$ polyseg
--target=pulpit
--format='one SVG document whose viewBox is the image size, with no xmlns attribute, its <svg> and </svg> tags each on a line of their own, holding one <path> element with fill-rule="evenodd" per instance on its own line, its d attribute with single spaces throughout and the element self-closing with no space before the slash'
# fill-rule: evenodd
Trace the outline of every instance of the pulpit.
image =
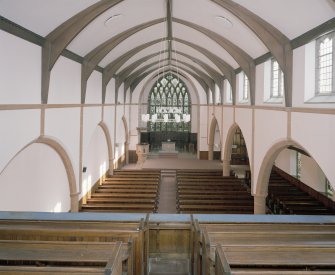
<svg viewBox="0 0 335 275">
<path fill-rule="evenodd" d="M 136 153 L 138 157 L 137 163 L 137 167 L 138 166 L 142 168 L 142 167 L 144 163 L 147 158 L 147 156 L 149 152 L 149 144 L 145 143 L 141 143 L 143 144 L 137 144 L 136 147 Z"/>
</svg>

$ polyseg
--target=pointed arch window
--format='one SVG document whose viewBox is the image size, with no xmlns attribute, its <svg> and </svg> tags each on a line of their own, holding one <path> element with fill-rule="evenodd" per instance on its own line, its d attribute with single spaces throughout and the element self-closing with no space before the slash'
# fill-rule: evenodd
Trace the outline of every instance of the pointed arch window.
<svg viewBox="0 0 335 275">
<path fill-rule="evenodd" d="M 187 87 L 183 81 L 179 78 L 173 74 L 169 73 L 162 77 L 156 82 L 152 88 L 148 98 L 148 114 L 150 114 L 150 117 L 155 114 L 158 114 L 158 119 L 164 119 L 164 114 L 157 111 L 162 107 L 172 107 L 181 108 L 182 111 L 180 115 L 182 118 L 184 113 L 186 115 L 191 115 L 191 102 L 189 93 Z M 191 122 L 178 122 L 173 121 L 165 122 L 152 122 L 148 121 L 148 130 L 152 132 L 163 131 L 191 132 Z M 168 119 L 174 119 L 174 113 L 168 113 Z"/>
</svg>

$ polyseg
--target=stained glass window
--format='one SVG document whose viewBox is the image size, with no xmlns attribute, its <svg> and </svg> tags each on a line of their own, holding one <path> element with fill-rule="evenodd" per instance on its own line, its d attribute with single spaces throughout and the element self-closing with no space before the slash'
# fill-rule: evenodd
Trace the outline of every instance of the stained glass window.
<svg viewBox="0 0 335 275">
<path fill-rule="evenodd" d="M 150 117 L 154 114 L 158 113 L 158 119 L 163 119 L 163 114 L 157 112 L 158 108 L 163 107 L 174 107 L 181 108 L 182 112 L 179 114 L 182 119 L 183 114 L 190 114 L 191 108 L 191 102 L 189 94 L 187 87 L 183 81 L 178 77 L 172 74 L 168 73 L 162 77 L 156 82 L 152 88 L 148 98 L 148 110 Z M 158 131 L 167 131 L 190 132 L 191 130 L 191 122 L 181 122 L 177 123 L 174 121 L 169 122 L 148 122 L 148 130 L 153 132 Z M 174 119 L 175 114 L 169 112 L 168 117 L 170 119 Z"/>
</svg>

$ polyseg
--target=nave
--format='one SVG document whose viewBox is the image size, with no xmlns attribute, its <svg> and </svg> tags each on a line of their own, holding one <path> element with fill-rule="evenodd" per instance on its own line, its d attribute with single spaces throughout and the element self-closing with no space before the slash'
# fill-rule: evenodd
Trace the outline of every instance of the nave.
<svg viewBox="0 0 335 275">
<path fill-rule="evenodd" d="M 113 175 L 108 175 L 98 182 L 93 187 L 81 201 L 81 211 L 88 212 L 167 213 L 174 214 L 178 213 L 185 214 L 251 214 L 255 213 L 254 204 L 254 197 L 251 192 L 250 177 L 250 171 L 248 165 L 233 165 L 229 176 L 222 176 L 222 165 L 220 161 L 206 161 L 182 158 L 181 155 L 177 158 L 156 158 L 146 160 L 141 170 L 138 165 L 126 165 L 123 169 L 114 171 Z M 269 180 L 268 195 L 266 199 L 266 213 L 273 214 L 331 215 L 335 214 L 335 203 L 323 194 L 311 188 L 304 183 L 275 166 L 274 166 Z"/>
</svg>

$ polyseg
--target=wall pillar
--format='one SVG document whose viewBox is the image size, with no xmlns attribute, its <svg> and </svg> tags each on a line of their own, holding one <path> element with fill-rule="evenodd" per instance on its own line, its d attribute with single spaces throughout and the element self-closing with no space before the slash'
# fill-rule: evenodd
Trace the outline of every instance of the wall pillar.
<svg viewBox="0 0 335 275">
<path fill-rule="evenodd" d="M 70 194 L 71 202 L 71 212 L 78 212 L 79 210 L 79 194 L 81 193 L 78 192 Z"/>
<path fill-rule="evenodd" d="M 125 163 L 126 165 L 129 164 L 129 143 L 127 142 L 125 142 Z"/>
<path fill-rule="evenodd" d="M 213 156 L 214 152 L 213 154 L 214 147 L 214 144 L 209 144 L 208 147 L 208 160 L 213 160 Z"/>
<path fill-rule="evenodd" d="M 254 214 L 266 214 L 266 200 L 267 194 L 255 194 L 254 197 Z"/>
<path fill-rule="evenodd" d="M 225 160 L 224 158 L 223 163 L 223 176 L 226 177 L 230 176 L 230 160 Z"/>
</svg>

